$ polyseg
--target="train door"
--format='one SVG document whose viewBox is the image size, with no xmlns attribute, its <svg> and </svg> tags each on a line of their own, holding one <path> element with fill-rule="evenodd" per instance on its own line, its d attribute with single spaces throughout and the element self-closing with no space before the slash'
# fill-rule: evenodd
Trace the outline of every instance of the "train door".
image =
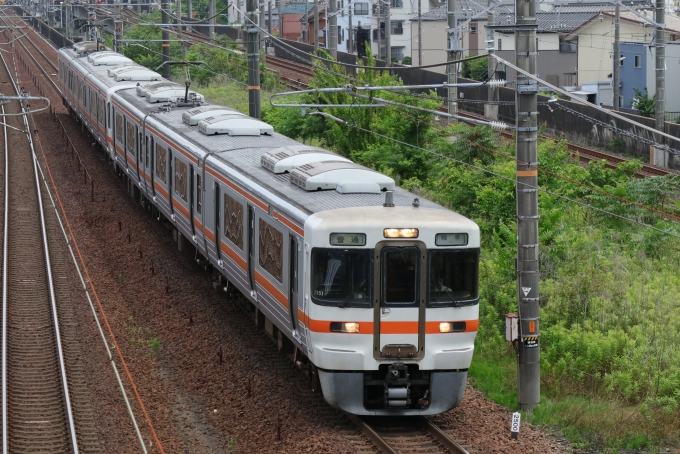
<svg viewBox="0 0 680 454">
<path fill-rule="evenodd" d="M 195 169 L 193 165 L 189 165 L 189 169 L 190 169 L 188 185 L 189 193 L 189 216 L 190 230 L 192 235 L 196 235 L 195 222 L 195 188 L 194 184 L 195 176 Z"/>
<path fill-rule="evenodd" d="M 139 131 L 139 126 L 135 124 L 136 138 L 137 136 L 135 151 L 138 180 L 141 189 L 143 183 L 144 173 L 144 165 L 142 149 L 143 149 L 143 139 L 142 132 Z"/>
<path fill-rule="evenodd" d="M 297 238 L 293 235 L 289 235 L 289 257 L 290 261 L 289 278 L 289 305 L 291 316 L 291 321 L 294 329 L 299 331 L 297 315 L 298 307 L 298 248 Z"/>
<path fill-rule="evenodd" d="M 150 146 L 147 152 L 147 159 L 148 157 L 147 166 L 147 171 L 151 177 L 148 181 L 149 187 L 147 189 L 152 196 L 155 196 L 155 185 L 154 187 L 155 174 L 153 170 L 153 164 L 155 161 L 155 154 L 156 150 L 155 145 L 155 140 L 153 135 L 150 135 L 149 139 L 150 141 Z"/>
<path fill-rule="evenodd" d="M 385 241 L 378 244 L 375 251 L 374 308 L 374 358 L 379 359 L 393 358 L 418 359 L 424 356 L 426 295 L 427 251 L 425 245 L 418 241 Z"/>
<path fill-rule="evenodd" d="M 248 273 L 250 286 L 251 290 L 255 290 L 254 280 L 255 254 L 255 215 L 253 207 L 248 204 Z"/>
<path fill-rule="evenodd" d="M 213 199 L 214 207 L 214 225 L 213 225 L 215 249 L 217 260 L 221 260 L 221 254 L 219 242 L 220 240 L 219 231 L 220 233 L 220 221 L 221 193 L 219 184 L 216 180 L 214 183 L 214 195 Z"/>
<path fill-rule="evenodd" d="M 168 146 L 167 176 L 167 183 L 168 195 L 169 209 L 171 214 L 174 214 L 173 197 L 174 166 L 173 163 L 173 154 L 172 149 Z"/>
</svg>

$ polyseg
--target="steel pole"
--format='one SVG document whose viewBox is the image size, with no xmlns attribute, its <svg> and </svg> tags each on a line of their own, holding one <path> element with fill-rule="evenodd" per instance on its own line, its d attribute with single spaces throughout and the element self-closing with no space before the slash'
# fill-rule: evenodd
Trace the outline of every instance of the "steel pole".
<svg viewBox="0 0 680 454">
<path fill-rule="evenodd" d="M 662 27 L 665 22 L 665 0 L 656 0 L 656 6 L 655 21 L 658 25 L 655 28 L 655 45 L 656 87 L 655 94 L 656 98 L 655 121 L 655 126 L 657 130 L 664 132 L 665 126 L 665 31 Z M 664 138 L 660 136 L 657 141 L 662 144 L 664 143 Z"/>
<path fill-rule="evenodd" d="M 215 16 L 216 12 L 216 0 L 209 0 L 208 4 L 209 26 L 209 37 L 212 38 L 214 37 L 215 29 L 214 24 L 215 26 L 216 20 Z"/>
<path fill-rule="evenodd" d="M 422 12 L 422 0 L 418 0 L 418 15 L 417 19 L 418 23 L 418 65 L 421 66 L 423 65 L 422 38 L 422 22 L 421 18 Z"/>
<path fill-rule="evenodd" d="M 489 27 L 487 30 L 487 45 L 486 49 L 488 57 L 487 75 L 488 79 L 495 79 L 495 73 L 496 61 L 492 56 L 494 53 L 494 44 L 495 37 L 493 29 Z M 498 100 L 498 89 L 490 83 L 487 87 L 489 104 L 485 105 L 485 116 L 496 121 L 498 118 L 498 105 L 493 103 Z M 492 26 L 495 24 L 494 9 L 491 8 L 487 16 L 487 24 Z M 488 6 L 492 7 L 495 2 L 495 0 L 488 0 Z"/>
<path fill-rule="evenodd" d="M 615 18 L 614 22 L 615 30 L 614 38 L 613 59 L 612 84 L 613 96 L 612 105 L 614 110 L 618 111 L 622 106 L 619 105 L 620 89 L 620 18 L 620 7 L 619 3 L 616 3 L 615 8 Z"/>
<path fill-rule="evenodd" d="M 352 19 L 352 15 L 353 5 L 351 4 L 351 0 L 348 0 L 348 12 L 349 16 L 348 20 L 349 24 L 349 32 L 348 49 L 348 53 L 352 54 L 354 51 L 354 33 Z"/>
<path fill-rule="evenodd" d="M 328 0 L 329 4 L 328 9 L 328 17 L 326 18 L 327 22 L 329 41 L 329 48 L 330 54 L 333 59 L 337 60 L 337 55 L 338 37 L 336 8 L 337 6 L 336 0 Z"/>
<path fill-rule="evenodd" d="M 459 49 L 458 38 L 458 31 L 456 11 L 456 0 L 447 0 L 447 61 L 454 61 L 458 59 L 457 57 Z M 448 88 L 448 113 L 452 115 L 457 115 L 458 111 L 457 99 L 458 93 L 455 87 Z M 447 67 L 447 82 L 450 84 L 457 84 L 458 64 L 449 64 Z M 457 119 L 450 117 L 447 122 L 457 124 Z"/>
<path fill-rule="evenodd" d="M 319 11 L 318 4 L 318 0 L 314 0 L 314 4 L 313 11 L 314 11 L 313 24 L 314 29 L 313 32 L 314 34 L 313 39 L 314 50 L 315 56 L 318 52 L 318 44 L 319 24 L 319 20 L 318 15 Z"/>
<path fill-rule="evenodd" d="M 248 34 L 247 52 L 248 64 L 248 78 L 249 100 L 249 115 L 254 118 L 260 119 L 260 79 L 259 56 L 258 44 L 260 35 L 258 28 L 251 25 L 256 22 L 255 12 L 258 5 L 258 0 L 247 0 L 247 12 L 252 22 L 249 25 L 247 30 Z"/>
<path fill-rule="evenodd" d="M 386 10 L 385 19 L 385 34 L 386 54 L 386 58 L 385 62 L 387 67 L 391 66 L 391 0 L 380 0 L 385 2 L 385 12 Z"/>
<path fill-rule="evenodd" d="M 538 85 L 536 81 L 518 73 L 516 83 L 516 154 L 517 248 L 518 304 L 519 310 L 520 332 L 518 364 L 518 391 L 519 409 L 531 412 L 534 405 L 540 403 L 539 282 L 538 239 L 538 200 L 537 185 L 538 181 L 537 136 L 538 127 L 537 114 L 537 101 Z M 516 17 L 515 44 L 517 66 L 531 74 L 536 75 L 536 57 L 537 53 L 536 32 L 536 0 L 516 1 L 515 11 Z"/>
<path fill-rule="evenodd" d="M 170 61 L 170 49 L 169 34 L 166 27 L 162 27 L 162 51 L 163 65 L 162 76 L 167 79 L 171 78 L 170 77 L 170 66 L 166 63 Z M 167 12 L 168 7 L 168 3 L 164 1 L 161 5 L 162 22 L 167 25 L 169 20 Z"/>
</svg>

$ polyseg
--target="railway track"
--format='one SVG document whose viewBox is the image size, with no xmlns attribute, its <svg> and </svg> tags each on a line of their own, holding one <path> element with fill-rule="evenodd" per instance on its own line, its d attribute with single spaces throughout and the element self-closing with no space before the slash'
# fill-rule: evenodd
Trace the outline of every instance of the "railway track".
<svg viewBox="0 0 680 454">
<path fill-rule="evenodd" d="M 439 428 L 426 417 L 404 417 L 400 418 L 380 417 L 363 417 L 347 414 L 348 419 L 356 426 L 363 435 L 369 439 L 380 452 L 387 454 L 414 453 L 441 453 L 468 454 L 471 452 L 454 440 L 445 432 Z"/>
<path fill-rule="evenodd" d="M 3 254 L 3 341 L 2 368 L 3 416 L 3 440 L 4 452 L 79 452 L 75 425 L 69 395 L 68 384 L 59 328 L 55 293 L 41 192 L 30 133 L 18 132 L 3 126 L 5 160 L 5 192 Z M 3 64 L 0 77 L 6 86 L 12 86 L 19 93 L 5 56 L 0 55 Z M 18 114 L 19 105 L 15 101 L 2 110 Z M 21 117 L 5 117 L 23 120 L 13 122 L 29 130 L 27 121 Z"/>
</svg>

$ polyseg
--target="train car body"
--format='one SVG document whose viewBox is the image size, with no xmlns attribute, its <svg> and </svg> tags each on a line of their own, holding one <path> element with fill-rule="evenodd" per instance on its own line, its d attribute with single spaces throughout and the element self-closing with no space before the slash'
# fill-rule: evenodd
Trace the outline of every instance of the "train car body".
<svg viewBox="0 0 680 454">
<path fill-rule="evenodd" d="M 436 414 L 458 405 L 463 396 L 478 324 L 479 229 L 475 223 L 432 202 L 395 187 L 394 180 L 326 150 L 305 145 L 274 132 L 271 126 L 225 107 L 208 104 L 196 93 L 192 103 L 177 98 L 177 86 L 147 69 L 124 61 L 112 52 L 81 53 L 77 46 L 59 50 L 59 72 L 64 101 L 106 150 L 116 168 L 128 179 L 132 193 L 167 219 L 177 231 L 181 247 L 191 247 L 248 298 L 270 333 L 294 347 L 297 357 L 308 361 L 328 403 L 351 413 L 393 415 Z"/>
</svg>

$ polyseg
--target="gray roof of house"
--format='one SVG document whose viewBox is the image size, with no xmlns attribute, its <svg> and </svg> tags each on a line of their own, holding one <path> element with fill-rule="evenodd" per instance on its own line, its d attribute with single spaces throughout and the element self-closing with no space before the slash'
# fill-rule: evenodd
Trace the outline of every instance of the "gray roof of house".
<svg viewBox="0 0 680 454">
<path fill-rule="evenodd" d="M 613 4 L 608 2 L 596 2 L 572 3 L 567 2 L 563 3 L 555 3 L 552 7 L 552 11 L 567 12 L 575 12 L 586 13 L 590 12 L 613 11 L 615 8 Z M 632 5 L 636 8 L 651 8 L 652 4 L 647 0 L 636 0 L 626 4 Z M 625 7 L 620 10 L 625 12 Z"/>
<path fill-rule="evenodd" d="M 291 2 L 286 4 L 282 10 L 280 14 L 305 14 L 313 8 L 313 3 L 307 2 Z"/>
<path fill-rule="evenodd" d="M 481 2 L 474 2 L 467 0 L 457 0 L 456 4 L 459 15 L 459 20 L 464 20 L 478 15 L 475 19 L 486 20 L 487 13 L 481 13 L 484 9 Z M 421 20 L 426 21 L 443 21 L 447 20 L 447 5 L 445 4 L 429 11 L 421 15 Z M 515 6 L 503 4 L 498 6 L 496 10 L 496 14 L 503 12 L 512 12 Z M 487 2 L 483 2 L 485 6 Z M 415 17 L 412 21 L 416 21 Z"/>
<path fill-rule="evenodd" d="M 553 11 L 549 12 L 536 12 L 538 33 L 568 33 L 578 28 L 593 18 L 599 12 L 562 12 Z M 496 14 L 495 19 L 495 25 L 515 24 L 515 13 Z M 495 30 L 504 33 L 513 33 L 512 28 Z"/>
</svg>

